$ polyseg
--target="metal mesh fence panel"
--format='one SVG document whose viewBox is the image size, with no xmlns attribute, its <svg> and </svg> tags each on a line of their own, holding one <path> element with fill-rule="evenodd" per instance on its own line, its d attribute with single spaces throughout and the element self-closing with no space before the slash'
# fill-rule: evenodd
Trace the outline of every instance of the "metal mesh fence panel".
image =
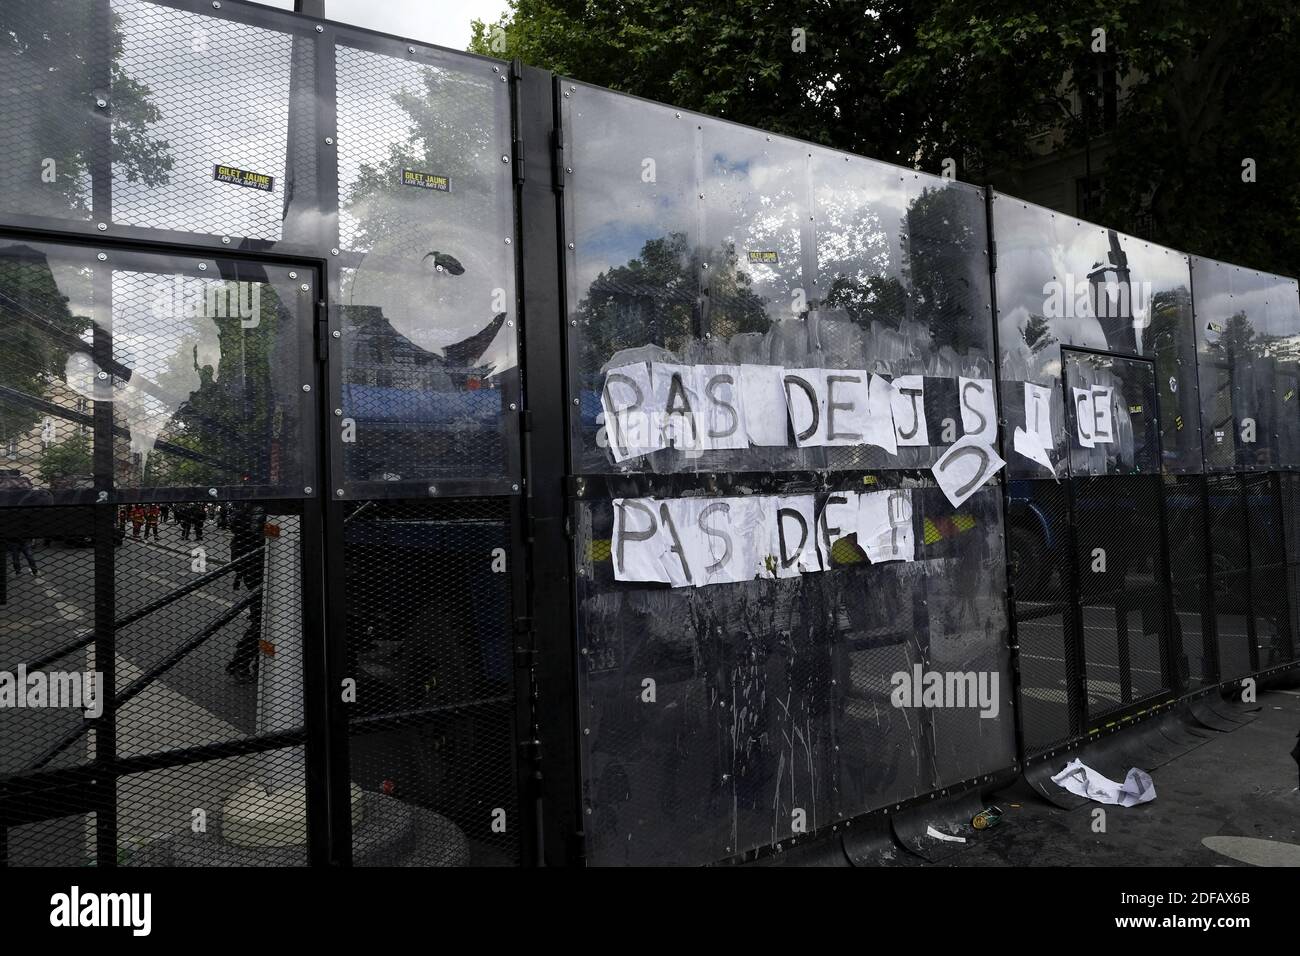
<svg viewBox="0 0 1300 956">
<path fill-rule="evenodd" d="M 245 740 L 269 733 L 302 729 L 301 544 L 301 523 L 296 515 L 279 515 L 264 501 L 213 507 L 201 502 L 182 502 L 164 509 L 151 502 L 120 508 L 122 541 L 115 564 L 116 604 L 122 624 L 115 631 L 115 667 L 119 701 L 115 717 L 118 756 L 126 757 L 217 742 Z M 183 592 L 149 614 L 141 613 L 177 592 Z"/>
<path fill-rule="evenodd" d="M 189 488 L 215 498 L 210 489 L 239 488 L 238 494 L 274 494 L 281 489 L 303 494 L 315 465 L 309 456 L 314 443 L 304 440 L 304 386 L 313 380 L 304 353 L 310 351 L 311 276 L 287 267 L 254 269 L 218 266 L 228 277 L 203 279 L 209 267 L 187 275 L 115 270 L 112 291 L 113 358 L 131 377 L 114 385 L 116 483 L 148 490 L 152 494 L 182 496 Z"/>
<path fill-rule="evenodd" d="M 1288 588 L 1288 571 L 1280 474 L 1249 475 L 1244 478 L 1250 554 L 1250 600 L 1254 625 L 1255 669 L 1266 670 L 1295 660 L 1291 605 L 1296 597 Z"/>
<path fill-rule="evenodd" d="M 0 598 L 3 602 L 4 622 L 0 644 L 0 670 L 8 675 L 43 674 L 52 669 L 77 685 L 96 669 L 94 646 L 96 555 L 92 547 L 96 521 L 91 508 L 2 510 L 0 524 L 6 546 L 4 566 L 0 571 Z M 71 706 L 19 708 L 8 704 L 0 710 L 0 733 L 6 744 L 0 751 L 0 775 L 20 772 L 29 768 L 78 766 L 94 758 L 93 738 L 82 737 L 84 711 Z"/>
<path fill-rule="evenodd" d="M 1014 598 L 1012 609 L 1016 624 L 1020 686 L 1017 705 L 1026 757 L 1046 750 L 1080 733 L 1084 722 L 1083 670 L 1078 645 L 1074 590 L 1074 565 L 1070 543 L 1071 513 L 1069 487 L 1051 481 L 1016 479 L 1007 484 L 1006 533 L 1008 537 L 1009 572 Z"/>
<path fill-rule="evenodd" d="M 8 865 L 32 867 L 81 867 L 93 865 L 96 860 L 96 814 L 92 812 L 53 818 L 11 827 L 8 832 Z"/>
<path fill-rule="evenodd" d="M 99 393 L 85 381 L 94 374 L 89 345 L 98 325 L 101 335 L 108 329 L 92 285 L 92 274 L 82 261 L 66 258 L 52 247 L 6 240 L 0 242 L 0 417 L 4 448 L 0 503 L 27 505 L 94 500 L 85 484 L 90 472 L 91 438 Z M 62 457 L 76 468 L 58 467 L 60 460 L 48 460 L 53 448 L 67 451 Z"/>
<path fill-rule="evenodd" d="M 512 640 L 511 535 L 507 501 L 463 498 L 454 502 L 360 502 L 346 506 L 343 541 L 346 582 L 347 679 L 355 681 L 355 701 L 348 704 L 354 822 L 352 852 L 355 865 L 493 865 L 519 862 L 521 821 L 514 772 L 514 665 Z"/>
<path fill-rule="evenodd" d="M 374 498 L 517 494 L 521 486 L 510 84 L 501 64 L 246 6 L 97 0 L 88 3 L 8 4 L 0 19 L 9 41 L 0 57 L 0 160 L 18 173 L 0 186 L 0 215 L 6 223 L 249 250 L 296 249 L 328 263 L 329 322 L 316 322 L 321 289 L 315 270 L 226 258 L 151 255 L 102 246 L 0 241 L 0 495 L 6 551 L 0 598 L 12 612 L 2 647 L 7 664 L 103 670 L 107 710 L 99 718 L 37 707 L 19 714 L 0 778 L 0 817 L 11 862 L 30 859 L 37 827 L 91 829 L 51 856 L 147 865 L 306 862 L 304 716 L 305 565 L 333 546 L 344 565 L 326 644 L 355 682 L 339 773 L 348 773 L 353 863 L 518 863 L 523 829 L 515 778 L 516 663 L 511 640 L 514 563 L 522 560 L 509 500 L 386 507 Z M 336 528 L 285 498 L 363 499 Z M 329 431 L 316 422 L 319 363 L 329 384 Z M 318 432 L 334 445 L 328 486 L 316 474 Z M 214 821 L 185 839 L 177 828 L 187 813 Z"/>
<path fill-rule="evenodd" d="M 1253 623 L 1251 619 L 1248 528 L 1242 478 L 1235 475 L 1207 476 L 1208 502 L 1210 513 L 1210 548 L 1220 682 L 1247 676 L 1253 669 L 1251 644 Z"/>
<path fill-rule="evenodd" d="M 329 248 L 320 228 L 332 212 L 323 205 L 334 186 L 317 175 L 316 151 L 326 147 L 316 121 L 321 61 L 316 50 L 322 38 L 305 22 L 275 11 L 239 5 L 168 4 L 137 0 L 53 0 L 9 4 L 0 21 L 11 40 L 0 59 L 0 86 L 5 89 L 0 157 L 14 173 L 0 189 L 0 215 L 13 224 L 97 234 L 145 236 L 227 248 Z"/>
<path fill-rule="evenodd" d="M 229 260 L 98 250 L 92 247 L 2 239 L 0 245 L 0 333 L 7 346 L 0 361 L 0 438 L 7 447 L 0 482 L 0 502 L 27 505 L 106 501 L 99 493 L 112 486 L 116 501 L 129 502 L 137 498 L 221 501 L 230 498 L 300 496 L 313 484 L 315 439 L 303 425 L 313 413 L 310 320 L 314 279 L 310 271 Z M 112 428 L 112 466 L 94 461 L 97 423 Z"/>
<path fill-rule="evenodd" d="M 1278 476 L 1286 574 L 1286 592 L 1290 606 L 1290 621 L 1293 656 L 1300 656 L 1300 648 L 1296 646 L 1300 639 L 1300 593 L 1297 589 L 1300 585 L 1300 478 L 1291 474 L 1283 474 Z"/>
<path fill-rule="evenodd" d="M 340 44 L 336 48 L 341 267 L 337 300 L 340 482 L 348 497 L 407 496 L 448 492 L 447 480 L 476 483 L 480 492 L 509 493 L 518 482 L 517 423 L 519 413 L 509 92 L 499 65 L 451 54 L 417 58 Z"/>
<path fill-rule="evenodd" d="M 305 640 L 302 583 L 302 529 L 296 503 L 245 501 L 230 505 L 136 503 L 90 508 L 7 508 L 0 512 L 0 527 L 32 573 L 28 581 L 5 581 L 4 670 L 30 675 L 30 688 L 44 688 L 40 700 L 29 694 L 22 709 L 4 708 L 6 759 L 0 779 L 0 826 L 10 827 L 10 865 L 30 863 L 23 833 L 47 832 L 53 861 L 76 849 L 97 862 L 109 851 L 115 864 L 176 865 L 281 865 L 307 862 L 306 798 L 302 748 L 272 750 L 272 742 L 303 737 Z M 72 845 L 61 809 L 68 803 L 98 809 Z M 149 761 L 151 770 L 132 775 L 133 762 Z M 60 771 L 86 769 L 60 785 Z M 102 620 L 103 607 L 114 609 L 111 625 Z M 108 526 L 94 513 L 108 511 Z"/>
<path fill-rule="evenodd" d="M 1086 479 L 1075 483 L 1076 554 L 1088 699 L 1088 717 L 1091 722 L 1129 708 L 1135 703 L 1172 692 L 1171 681 L 1164 664 L 1164 647 L 1171 638 L 1164 607 L 1166 592 L 1161 551 L 1159 483 L 1156 478 L 1110 477 Z"/>
<path fill-rule="evenodd" d="M 1168 554 L 1172 592 L 1171 599 L 1175 644 L 1182 652 L 1175 658 L 1176 674 L 1188 691 L 1218 681 L 1215 644 L 1215 623 L 1211 602 L 1213 590 L 1208 574 L 1208 545 L 1204 480 L 1197 476 L 1170 476 L 1165 478 L 1163 490 Z"/>
<path fill-rule="evenodd" d="M 7 215 L 25 215 L 85 222 L 94 214 L 89 166 L 102 114 L 96 100 L 105 100 L 106 78 L 92 54 L 109 42 L 97 29 L 95 6 L 78 0 L 56 0 L 45 3 L 9 3 L 0 12 L 0 28 L 8 39 L 0 64 L 0 159 L 8 172 L 0 184 L 0 209 Z"/>
<path fill-rule="evenodd" d="M 278 266 L 6 239 L 0 242 L 0 334 L 11 348 L 0 386 L 9 466 L 0 477 L 0 535 L 7 545 L 0 594 L 6 612 L 0 650 L 5 673 L 24 675 L 22 704 L 0 710 L 7 745 L 0 772 L 0 824 L 12 840 L 9 862 L 30 862 L 31 836 L 48 827 L 51 860 L 82 852 L 98 866 L 164 858 L 176 864 L 283 863 L 307 860 L 306 800 L 301 749 L 283 749 L 303 740 L 306 647 L 302 505 L 275 495 L 308 496 L 315 468 L 312 414 L 309 321 L 313 275 Z M 245 769 L 243 779 L 222 790 L 201 767 L 226 757 Z M 75 812 L 90 820 L 73 840 L 66 819 Z M 126 780 L 154 781 L 133 792 Z"/>
<path fill-rule="evenodd" d="M 106 109 L 113 120 L 115 141 L 128 147 L 115 152 L 113 168 L 113 219 L 117 224 L 272 241 L 281 239 L 289 123 L 292 38 L 289 34 L 137 0 L 113 0 L 111 7 L 117 43 L 113 66 L 117 78 Z M 110 37 L 98 36 L 97 43 L 111 43 Z"/>
<path fill-rule="evenodd" d="M 1300 303 L 1296 280 L 1198 257 L 1192 257 L 1199 373 L 1207 468 L 1214 470 L 1281 470 L 1300 466 L 1300 391 L 1297 387 L 1298 364 L 1289 344 L 1300 326 Z"/>
<path fill-rule="evenodd" d="M 204 866 L 304 866 L 308 862 L 303 748 L 286 748 L 126 775 L 117 780 L 116 809 L 119 865 L 177 867 Z"/>
</svg>

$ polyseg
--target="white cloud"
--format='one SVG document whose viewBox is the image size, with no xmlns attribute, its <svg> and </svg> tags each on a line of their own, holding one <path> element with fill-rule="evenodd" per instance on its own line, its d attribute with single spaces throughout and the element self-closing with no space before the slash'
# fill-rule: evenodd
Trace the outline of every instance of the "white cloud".
<svg viewBox="0 0 1300 956">
<path fill-rule="evenodd" d="M 328 19 L 463 51 L 468 45 L 471 35 L 470 22 L 476 18 L 488 23 L 495 22 L 507 9 L 506 0 L 458 0 L 454 3 L 437 0 L 325 0 L 325 12 Z M 291 10 L 294 0 L 253 0 L 267 6 Z"/>
</svg>

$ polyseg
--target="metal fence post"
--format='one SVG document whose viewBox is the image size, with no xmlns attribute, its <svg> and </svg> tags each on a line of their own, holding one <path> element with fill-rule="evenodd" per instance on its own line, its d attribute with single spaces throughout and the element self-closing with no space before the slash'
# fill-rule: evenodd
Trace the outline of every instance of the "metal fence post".
<svg viewBox="0 0 1300 956">
<path fill-rule="evenodd" d="M 523 365 L 527 369 L 525 446 L 527 511 L 532 547 L 530 603 L 535 630 L 537 739 L 547 741 L 548 748 L 531 769 L 542 797 L 542 845 L 544 862 L 550 866 L 573 861 L 581 828 L 577 723 L 572 554 L 566 523 L 565 479 L 569 461 L 569 446 L 564 334 L 566 312 L 562 276 L 562 212 L 558 193 L 563 187 L 563 165 L 555 165 L 562 141 L 552 73 L 524 66 L 518 81 L 519 127 L 517 131 L 525 173 L 520 189 L 520 237 L 522 241 L 521 297 L 527 301 L 523 338 Z"/>
</svg>

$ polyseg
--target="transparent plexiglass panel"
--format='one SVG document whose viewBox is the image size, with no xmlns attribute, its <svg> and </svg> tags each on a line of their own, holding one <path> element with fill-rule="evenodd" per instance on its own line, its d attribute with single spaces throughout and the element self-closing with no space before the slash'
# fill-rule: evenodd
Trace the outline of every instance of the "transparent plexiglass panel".
<svg viewBox="0 0 1300 956">
<path fill-rule="evenodd" d="M 802 812 L 810 828 L 838 824 L 851 817 L 1010 766 L 1016 759 L 1007 631 L 1000 493 L 984 488 L 955 510 L 935 486 L 908 487 L 914 560 L 871 561 L 854 534 L 836 540 L 819 572 L 679 587 L 617 579 L 618 548 L 613 501 L 581 500 L 575 516 L 578 575 L 579 718 L 588 855 L 596 864 L 703 864 L 796 837 L 790 821 Z M 987 707 L 923 708 L 893 698 L 897 675 L 911 676 L 917 668 L 976 674 L 993 693 Z M 814 510 L 820 516 L 837 496 L 817 495 Z M 653 684 L 654 704 L 644 696 Z"/>
<path fill-rule="evenodd" d="M 1207 466 L 1213 470 L 1294 468 L 1300 465 L 1300 350 L 1300 302 L 1296 280 L 1194 256 L 1192 260 L 1196 335 Z"/>
<path fill-rule="evenodd" d="M 209 500 L 250 495 L 302 496 L 313 482 L 312 395 L 302 387 L 312 383 L 310 321 L 314 285 L 305 271 L 290 279 L 290 267 L 121 252 L 99 253 L 86 247 L 0 242 L 0 332 L 8 345 L 0 362 L 0 437 L 4 450 L 4 504 L 190 498 Z M 111 434 L 111 466 L 101 446 Z"/>
<path fill-rule="evenodd" d="M 113 220 L 116 224 L 263 240 L 279 241 L 286 198 L 286 158 L 288 149 L 293 40 L 291 34 L 136 0 L 113 0 L 112 11 L 118 38 L 113 70 L 126 78 L 116 85 L 108 107 L 114 126 L 113 177 Z"/>
<path fill-rule="evenodd" d="M 1198 473 L 1202 470 L 1190 278 L 1187 260 L 1183 254 L 995 192 L 993 200 L 1001 392 L 1009 448 L 1008 475 L 1029 478 L 1064 475 L 1067 454 L 1066 395 L 1062 383 L 1062 346 L 1073 346 L 1118 354 L 1150 357 L 1155 361 L 1156 407 L 1165 471 L 1172 473 Z M 1022 448 L 1014 448 L 1016 428 L 1025 431 Z"/>
<path fill-rule="evenodd" d="M 341 279 L 337 311 L 341 361 L 339 388 L 341 483 L 349 494 L 424 493 L 431 481 L 448 479 L 509 485 L 515 480 L 518 386 L 509 92 L 499 68 L 470 57 L 404 58 L 342 44 L 337 47 Z"/>
<path fill-rule="evenodd" d="M 1063 348 L 1062 353 L 1065 392 L 1069 397 L 1066 416 L 1071 476 L 1156 474 L 1160 466 L 1160 438 L 1155 398 L 1156 388 L 1153 362 Z"/>
<path fill-rule="evenodd" d="M 564 83 L 566 213 L 572 430 L 577 468 L 587 472 L 692 472 L 925 467 L 968 432 L 959 397 L 959 378 L 982 379 L 992 408 L 992 334 L 983 193 L 971 187 L 576 83 Z M 889 384 L 904 375 L 928 432 L 894 450 L 868 443 L 853 429 L 804 440 L 782 393 L 784 372 L 863 393 L 872 374 Z M 666 439 L 684 402 L 691 403 L 685 440 Z M 639 419 L 647 442 L 623 441 Z M 827 397 L 831 415 L 844 412 L 838 394 Z"/>
</svg>

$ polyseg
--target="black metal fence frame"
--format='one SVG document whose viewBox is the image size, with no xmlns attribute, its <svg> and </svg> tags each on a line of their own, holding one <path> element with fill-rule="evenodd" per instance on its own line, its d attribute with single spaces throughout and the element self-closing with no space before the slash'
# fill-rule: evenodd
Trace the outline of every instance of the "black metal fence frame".
<svg viewBox="0 0 1300 956">
<path fill-rule="evenodd" d="M 504 397 L 520 410 L 510 435 L 507 473 L 496 478 L 438 481 L 433 497 L 488 497 L 507 500 L 510 514 L 515 754 L 521 863 L 556 865 L 581 863 L 585 857 L 577 683 L 574 506 L 589 493 L 593 479 L 572 472 L 569 350 L 564 208 L 565 154 L 561 78 L 532 67 L 454 53 L 498 70 L 511 92 L 515 267 L 521 374 Z M 350 861 L 349 734 L 354 730 L 338 692 L 347 667 L 344 540 L 346 502 L 378 495 L 388 502 L 430 500 L 408 488 L 355 488 L 346 496 L 334 411 L 340 388 L 340 363 L 330 361 L 330 345 L 340 331 L 337 311 L 345 256 L 338 249 L 339 198 L 335 170 L 335 77 L 332 51 L 340 43 L 436 66 L 452 53 L 426 44 L 233 0 L 149 0 L 163 6 L 280 31 L 332 55 L 317 55 L 313 90 L 315 143 L 289 142 L 289 151 L 306 152 L 315 165 L 323 215 L 310 242 L 267 241 L 118 225 L 106 219 L 83 223 L 0 213 L 4 234 L 113 252 L 210 256 L 310 269 L 326 294 L 315 301 L 310 344 L 315 354 L 315 414 L 320 440 L 312 455 L 317 488 L 298 499 L 304 541 L 324 544 L 302 549 L 302 584 L 306 637 L 303 730 L 131 758 L 110 757 L 87 766 L 0 777 L 0 865 L 6 861 L 7 828 L 47 816 L 35 799 L 53 800 L 64 813 L 97 811 L 99 865 L 116 865 L 115 782 L 121 775 L 296 745 L 306 747 L 309 800 L 309 860 L 315 864 L 347 866 Z M 866 814 L 886 814 L 967 790 L 988 788 L 1039 762 L 1194 697 L 1219 692 L 1233 680 L 1138 701 L 1103 728 L 1073 727 L 1071 739 L 1040 753 L 1027 753 L 1019 720 L 1015 719 L 1018 758 L 1013 766 Z M 113 501 L 90 505 L 96 530 L 95 645 L 98 660 L 114 659 Z M 112 492 L 112 406 L 98 402 L 94 416 L 97 492 Z M 1167 517 L 1162 499 L 1160 542 L 1165 639 L 1173 634 Z M 92 177 L 95 209 L 111 208 L 110 150 L 101 147 Z M 1008 579 L 1005 595 L 1015 696 L 1019 699 L 1020 664 L 1015 591 Z M 984 192 L 991 281 L 998 267 L 990 190 Z M 1293 668 L 1297 661 L 1259 671 L 1253 615 L 1247 614 L 1253 669 L 1258 678 Z M 96 730 L 111 753 L 114 723 L 111 705 Z M 93 345 L 98 360 L 111 360 L 111 340 L 97 329 Z M 1215 621 L 1212 558 L 1206 550 L 1209 620 Z M 998 393 L 999 443 L 1007 458 L 1006 421 Z M 1196 478 L 1210 523 L 1208 471 Z M 1005 471 L 997 479 L 1005 510 L 1010 501 Z M 0 520 L 15 528 L 22 515 L 3 510 Z M 1084 694 L 1078 661 L 1071 694 Z M 116 693 L 109 668 L 105 690 L 111 702 Z M 996 281 L 990 282 L 993 315 L 997 316 Z M 107 0 L 95 0 L 105 16 Z"/>
</svg>

